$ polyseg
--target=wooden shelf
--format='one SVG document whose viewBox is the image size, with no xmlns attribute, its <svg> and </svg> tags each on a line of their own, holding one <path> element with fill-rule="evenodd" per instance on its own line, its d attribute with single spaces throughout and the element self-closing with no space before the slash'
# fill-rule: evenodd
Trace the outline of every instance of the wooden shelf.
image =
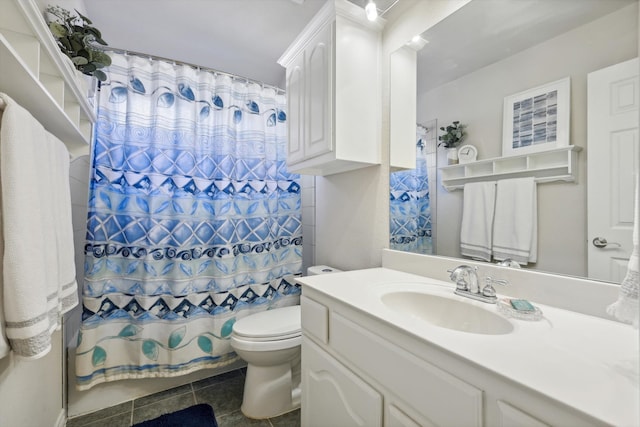
<svg viewBox="0 0 640 427">
<path fill-rule="evenodd" d="M 513 156 L 488 159 L 481 160 L 469 163 L 440 167 L 442 186 L 449 191 L 463 189 L 466 183 L 525 177 L 534 177 L 536 181 L 540 183 L 560 181 L 575 182 L 577 173 L 577 153 L 583 148 L 571 145 L 546 151 Z"/>
<path fill-rule="evenodd" d="M 49 131 L 66 144 L 72 156 L 88 153 L 88 149 L 91 138 L 92 126 L 96 119 L 95 113 L 87 97 L 86 91 L 78 81 L 75 71 L 67 62 L 49 31 L 39 8 L 33 0 L 3 0 L 0 5 L 0 92 L 4 92 L 26 109 Z"/>
</svg>

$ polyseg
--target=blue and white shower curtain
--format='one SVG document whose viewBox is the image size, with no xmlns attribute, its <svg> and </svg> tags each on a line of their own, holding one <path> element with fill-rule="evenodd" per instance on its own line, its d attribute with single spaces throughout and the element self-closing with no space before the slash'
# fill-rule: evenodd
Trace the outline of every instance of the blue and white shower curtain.
<svg viewBox="0 0 640 427">
<path fill-rule="evenodd" d="M 286 108 L 284 95 L 258 85 L 180 65 L 128 55 L 114 55 L 107 82 L 102 83 L 93 149 L 88 215 L 82 322 L 76 356 L 77 388 L 86 389 L 101 382 L 128 378 L 166 377 L 185 374 L 202 368 L 219 367 L 237 360 L 228 342 L 234 321 L 253 312 L 298 303 L 300 293 L 292 278 L 301 273 L 302 255 L 301 206 L 299 176 L 287 173 L 285 162 L 286 144 Z"/>
<path fill-rule="evenodd" d="M 425 141 L 418 135 L 416 147 L 416 169 L 400 171 L 390 173 L 390 248 L 392 249 L 423 254 L 433 254 L 432 237 L 432 230 L 429 185 L 426 156 Z"/>
</svg>

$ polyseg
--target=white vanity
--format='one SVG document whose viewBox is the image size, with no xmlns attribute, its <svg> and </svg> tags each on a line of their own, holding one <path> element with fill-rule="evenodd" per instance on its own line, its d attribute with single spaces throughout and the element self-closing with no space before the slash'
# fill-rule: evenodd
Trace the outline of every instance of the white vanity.
<svg viewBox="0 0 640 427">
<path fill-rule="evenodd" d="M 307 426 L 583 426 L 599 425 L 640 426 L 640 396 L 638 384 L 638 331 L 621 323 L 532 301 L 545 314 L 541 321 L 507 320 L 498 313 L 496 306 L 454 295 L 454 283 L 388 268 L 375 268 L 335 274 L 300 278 L 303 288 L 302 301 L 302 425 Z M 511 295 L 522 296 L 522 290 L 515 286 Z M 507 288 L 499 288 L 498 294 L 508 293 Z M 439 270 L 433 277 L 443 277 Z M 466 326 L 464 315 L 470 315 Z"/>
</svg>

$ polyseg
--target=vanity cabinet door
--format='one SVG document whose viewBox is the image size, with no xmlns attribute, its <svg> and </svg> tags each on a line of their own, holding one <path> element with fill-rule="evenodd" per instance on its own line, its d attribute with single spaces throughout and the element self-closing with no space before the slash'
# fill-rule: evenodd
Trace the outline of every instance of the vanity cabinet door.
<svg viewBox="0 0 640 427">
<path fill-rule="evenodd" d="M 292 63 L 287 70 L 287 106 L 288 143 L 287 162 L 294 163 L 304 159 L 304 131 L 305 127 L 304 120 L 304 114 L 305 110 L 304 101 L 304 90 L 305 86 L 304 73 L 304 66 L 305 56 L 303 51 L 292 61 Z"/>
<path fill-rule="evenodd" d="M 420 424 L 430 425 L 421 420 L 428 420 L 434 425 L 448 426 L 483 427 L 483 391 L 473 385 L 405 350 L 386 338 L 369 330 L 333 310 L 330 315 L 330 344 L 339 356 L 350 363 L 366 376 L 373 378 L 387 390 L 402 399 L 403 404 L 420 416 Z"/>
<path fill-rule="evenodd" d="M 423 421 L 420 424 L 406 414 L 396 406 L 392 404 L 387 404 L 385 411 L 386 412 L 385 419 L 385 427 L 437 427 L 436 425 Z"/>
<path fill-rule="evenodd" d="M 498 427 L 549 427 L 548 425 L 540 421 L 528 414 L 501 400 L 497 400 L 499 422 L 498 420 Z"/>
<path fill-rule="evenodd" d="M 308 159 L 333 151 L 333 140 L 331 132 L 332 126 L 331 114 L 332 110 L 332 69 L 333 65 L 332 56 L 332 37 L 334 24 L 330 24 L 321 29 L 312 39 L 305 51 L 306 105 L 305 123 L 306 127 L 306 136 L 304 146 L 304 160 Z"/>
<path fill-rule="evenodd" d="M 382 426 L 382 395 L 340 363 L 307 338 L 303 336 L 302 351 L 302 392 L 301 417 L 302 425 L 307 427 L 344 426 L 364 426 L 371 427 Z"/>
<path fill-rule="evenodd" d="M 288 129 L 288 146 L 287 163 L 292 171 L 296 170 L 295 165 L 302 162 L 332 151 L 333 147 L 333 140 L 331 132 L 332 92 L 332 44 L 333 24 L 329 24 L 317 33 L 309 42 L 305 49 L 298 53 L 287 67 Z"/>
</svg>

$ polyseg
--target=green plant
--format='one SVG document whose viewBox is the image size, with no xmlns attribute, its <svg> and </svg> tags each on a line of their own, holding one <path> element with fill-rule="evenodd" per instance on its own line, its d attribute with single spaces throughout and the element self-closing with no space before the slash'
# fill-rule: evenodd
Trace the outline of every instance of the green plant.
<svg viewBox="0 0 640 427">
<path fill-rule="evenodd" d="M 466 136 L 466 132 L 464 130 L 466 126 L 462 124 L 458 121 L 453 121 L 452 124 L 445 127 L 440 127 L 440 130 L 446 132 L 438 137 L 440 142 L 438 146 L 442 145 L 446 148 L 456 147 L 459 143 L 463 141 Z"/>
<path fill-rule="evenodd" d="M 61 51 L 70 58 L 76 68 L 84 74 L 95 77 L 101 81 L 105 81 L 107 77 L 101 69 L 111 64 L 111 58 L 105 53 L 93 46 L 94 42 L 104 45 L 108 45 L 103 39 L 99 30 L 92 26 L 92 21 L 75 10 L 76 15 L 61 7 L 48 5 L 47 10 L 50 30 L 56 40 Z"/>
</svg>

